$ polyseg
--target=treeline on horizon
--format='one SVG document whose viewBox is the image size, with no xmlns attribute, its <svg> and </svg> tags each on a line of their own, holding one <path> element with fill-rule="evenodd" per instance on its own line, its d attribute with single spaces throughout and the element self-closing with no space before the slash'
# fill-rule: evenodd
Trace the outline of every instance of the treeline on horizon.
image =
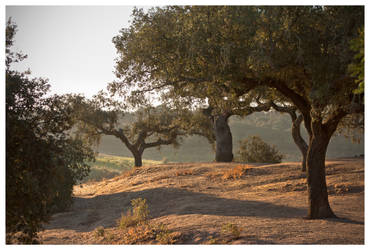
<svg viewBox="0 0 370 250">
<path fill-rule="evenodd" d="M 235 117 L 231 117 L 229 122 L 233 138 L 233 151 L 235 156 L 239 148 L 239 141 L 251 136 L 256 135 L 260 137 L 269 144 L 275 145 L 280 152 L 284 155 L 283 162 L 292 161 L 301 161 L 301 155 L 291 136 L 291 122 L 288 114 L 272 111 L 268 112 L 257 112 L 243 118 Z M 146 150 L 143 155 L 144 159 L 150 160 L 176 162 L 199 162 L 214 161 L 215 157 L 215 153 L 212 146 L 205 137 L 194 135 L 185 137 L 178 148 L 174 148 L 171 146 L 162 146 L 158 151 L 158 148 L 151 148 Z M 364 153 L 364 137 L 362 134 L 359 141 L 354 141 L 353 138 L 340 134 L 336 135 L 338 136 L 333 137 L 328 147 L 327 158 L 337 158 L 358 156 Z M 97 149 L 99 153 L 128 157 L 132 157 L 131 153 L 121 141 L 115 137 L 103 135 Z M 133 113 L 125 115 L 123 122 L 129 122 L 135 114 Z M 307 132 L 302 128 L 301 130 L 303 137 L 307 139 Z"/>
</svg>

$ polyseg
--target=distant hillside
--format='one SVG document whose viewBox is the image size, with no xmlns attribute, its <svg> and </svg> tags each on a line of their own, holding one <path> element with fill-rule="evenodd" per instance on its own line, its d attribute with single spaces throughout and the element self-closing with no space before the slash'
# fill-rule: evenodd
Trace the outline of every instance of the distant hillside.
<svg viewBox="0 0 370 250">
<path fill-rule="evenodd" d="M 275 112 L 266 112 L 268 113 L 258 112 L 244 118 L 232 117 L 229 121 L 233 137 L 234 156 L 239 148 L 239 141 L 251 135 L 258 135 L 267 143 L 276 145 L 278 148 L 286 157 L 283 161 L 293 161 L 300 160 L 300 153 L 291 136 L 291 121 L 289 115 Z M 160 160 L 166 159 L 172 162 L 201 162 L 214 160 L 214 152 L 212 147 L 204 137 L 196 136 L 192 136 L 184 139 L 180 147 L 176 150 L 171 146 L 162 146 L 160 151 L 154 148 L 148 149 L 144 151 L 143 159 Z M 342 136 L 332 137 L 327 154 L 327 158 L 334 158 L 351 156 L 364 154 L 364 144 L 363 139 L 360 144 L 355 144 L 349 139 Z M 103 136 L 98 151 L 102 153 L 121 156 L 132 157 L 131 154 L 120 140 L 112 136 Z M 126 116 L 126 122 L 131 116 Z M 303 127 L 302 134 L 305 134 Z"/>
</svg>

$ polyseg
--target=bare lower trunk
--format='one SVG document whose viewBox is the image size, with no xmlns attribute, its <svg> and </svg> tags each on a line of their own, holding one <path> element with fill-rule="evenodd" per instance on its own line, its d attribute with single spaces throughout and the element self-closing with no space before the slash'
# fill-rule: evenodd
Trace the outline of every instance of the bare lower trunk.
<svg viewBox="0 0 370 250">
<path fill-rule="evenodd" d="M 301 152 L 302 156 L 302 164 L 301 162 L 302 167 L 302 169 L 301 167 L 302 172 L 306 172 L 306 166 L 307 156 L 308 146 L 306 142 L 302 137 L 300 131 L 300 125 L 304 117 L 300 116 L 294 120 L 292 126 L 292 136 L 294 140 L 295 143 Z"/>
<path fill-rule="evenodd" d="M 216 161 L 219 162 L 230 162 L 233 160 L 232 145 L 232 136 L 228 122 L 229 115 L 219 115 L 214 117 L 214 129 L 216 140 Z"/>
<path fill-rule="evenodd" d="M 133 152 L 135 162 L 135 167 L 141 167 L 142 165 L 142 153 L 138 152 L 134 152 L 136 153 Z"/>
<path fill-rule="evenodd" d="M 317 124 L 312 127 L 312 133 L 308 150 L 306 166 L 307 166 L 307 175 L 308 193 L 309 207 L 308 214 L 307 218 L 311 219 L 324 218 L 331 218 L 336 217 L 330 207 L 328 199 L 328 194 L 327 190 L 325 168 L 325 159 L 327 147 L 331 136 L 326 132 L 321 125 Z"/>
</svg>

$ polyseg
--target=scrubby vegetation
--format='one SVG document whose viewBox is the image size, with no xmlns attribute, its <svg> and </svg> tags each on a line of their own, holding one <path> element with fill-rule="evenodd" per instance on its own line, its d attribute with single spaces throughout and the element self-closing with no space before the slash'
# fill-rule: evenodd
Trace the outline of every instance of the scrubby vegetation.
<svg viewBox="0 0 370 250">
<path fill-rule="evenodd" d="M 117 234 L 112 234 L 109 230 L 105 230 L 102 226 L 95 229 L 95 238 L 100 239 L 102 243 L 129 244 L 145 244 L 149 242 L 155 244 L 174 244 L 181 235 L 181 234 L 172 232 L 167 226 L 162 223 L 156 224 L 150 223 L 149 210 L 146 199 L 139 198 L 131 200 L 132 207 L 121 215 L 121 217 L 117 223 L 120 230 Z"/>
<path fill-rule="evenodd" d="M 279 163 L 283 160 L 283 155 L 278 151 L 274 145 L 270 145 L 263 141 L 260 137 L 256 136 L 252 136 L 244 140 L 240 141 L 240 148 L 238 152 L 238 160 L 242 162 L 251 163 Z"/>
</svg>

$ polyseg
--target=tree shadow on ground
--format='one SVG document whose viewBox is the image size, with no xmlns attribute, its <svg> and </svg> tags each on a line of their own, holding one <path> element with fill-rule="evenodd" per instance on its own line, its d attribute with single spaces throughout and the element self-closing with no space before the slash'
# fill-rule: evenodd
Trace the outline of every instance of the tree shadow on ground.
<svg viewBox="0 0 370 250">
<path fill-rule="evenodd" d="M 82 232 L 90 231 L 101 225 L 105 227 L 116 226 L 118 220 L 123 212 L 128 210 L 131 206 L 131 200 L 137 198 L 145 198 L 149 206 L 150 217 L 154 219 L 162 216 L 171 215 L 188 215 L 193 214 L 206 215 L 254 217 L 275 218 L 287 218 L 302 217 L 307 213 L 305 209 L 273 204 L 266 202 L 250 200 L 242 200 L 222 198 L 209 194 L 199 193 L 177 188 L 155 188 L 146 190 L 134 192 L 124 192 L 106 195 L 101 195 L 90 198 L 85 198 L 75 197 L 73 206 L 70 211 L 64 213 L 56 214 L 50 224 L 45 226 L 46 229 L 56 229 L 60 228 Z"/>
<path fill-rule="evenodd" d="M 364 225 L 364 222 L 358 221 L 343 217 L 338 217 L 336 218 L 330 218 L 326 219 L 329 221 L 336 222 L 346 223 L 351 224 Z"/>
</svg>

